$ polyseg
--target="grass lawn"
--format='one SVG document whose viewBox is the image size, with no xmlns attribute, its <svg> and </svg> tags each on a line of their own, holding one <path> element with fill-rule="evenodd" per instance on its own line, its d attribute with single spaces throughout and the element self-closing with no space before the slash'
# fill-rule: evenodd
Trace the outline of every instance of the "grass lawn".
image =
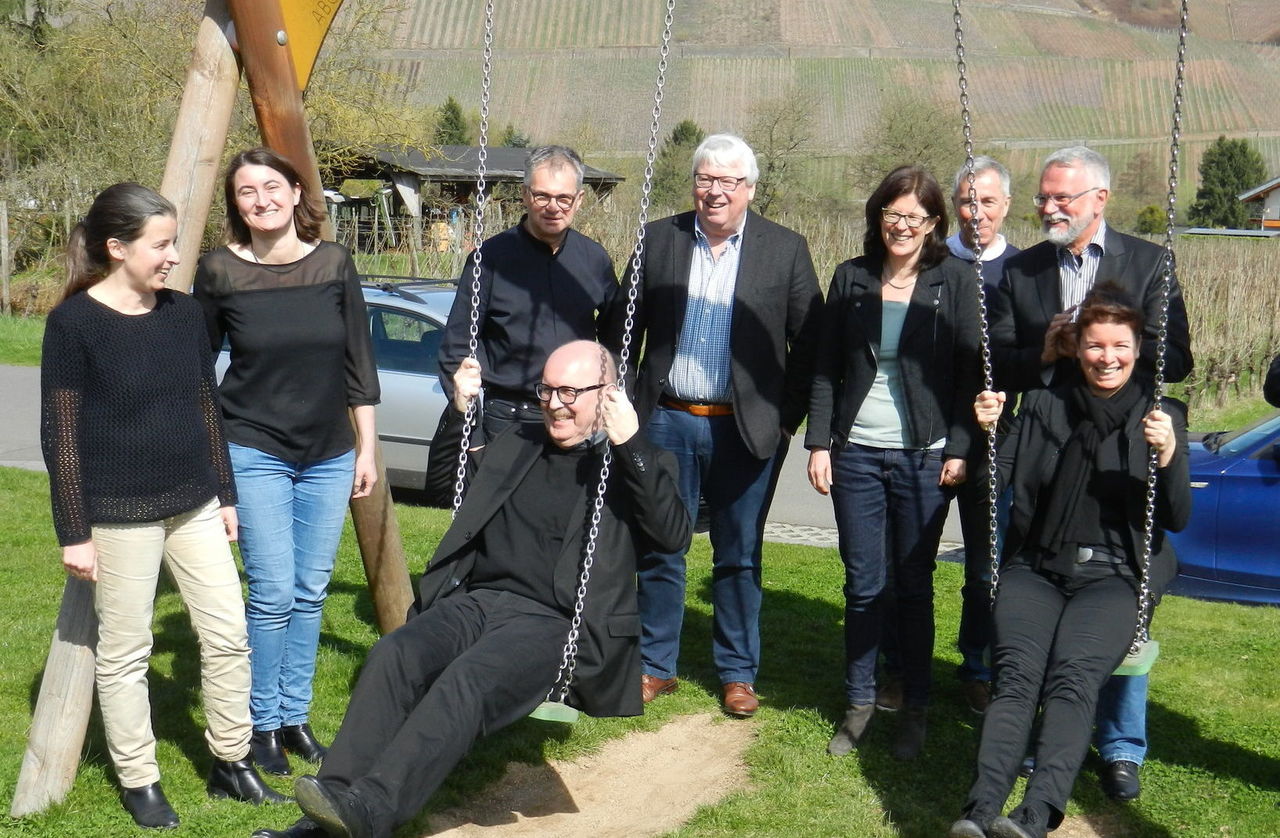
<svg viewBox="0 0 1280 838">
<path fill-rule="evenodd" d="M 44 330 L 44 317 L 0 316 L 0 364 L 9 365 L 35 366 L 39 364 Z"/>
<path fill-rule="evenodd" d="M 877 717 L 865 752 L 841 760 L 828 757 L 823 749 L 842 708 L 841 571 L 835 550 L 770 544 L 766 551 L 763 666 L 758 686 L 766 701 L 757 719 L 758 740 L 748 753 L 751 788 L 697 814 L 676 836 L 942 836 L 963 801 L 976 753 L 977 719 L 963 707 L 953 672 L 958 657 L 951 647 L 958 618 L 960 567 L 943 562 L 937 572 L 938 645 L 934 664 L 936 688 L 925 755 L 908 766 L 887 755 L 894 721 Z M 1149 756 L 1141 801 L 1128 805 L 1110 803 L 1098 792 L 1093 762 L 1082 773 L 1069 814 L 1086 816 L 1106 836 L 1257 838 L 1280 835 L 1280 678 L 1280 610 L 1168 599 L 1155 619 L 1164 654 L 1152 677 Z M 0 505 L 6 512 L 0 536 L 0 643 L 6 663 L 0 673 L 0 787 L 12 794 L 64 578 L 49 521 L 46 478 L 41 474 L 0 468 Z M 159 599 L 151 684 L 164 786 L 183 820 L 182 835 L 246 837 L 256 826 L 289 824 L 298 813 L 291 806 L 265 810 L 206 799 L 202 784 L 210 762 L 202 738 L 196 646 L 176 593 L 166 587 Z M 686 685 L 635 720 L 584 720 L 571 728 L 528 719 L 480 744 L 431 803 L 433 810 L 457 803 L 500 776 L 506 762 L 572 758 L 634 729 L 654 729 L 679 713 L 716 713 L 716 681 L 709 654 L 709 549 L 700 536 L 690 557 L 688 612 L 681 667 Z M 312 723 L 326 742 L 341 721 L 350 685 L 376 632 L 352 532 L 347 530 L 325 615 Z M 75 786 L 65 801 L 36 817 L 2 823 L 5 834 L 32 836 L 122 836 L 139 834 L 119 804 L 99 721 L 95 713 Z M 442 534 L 448 514 L 400 504 L 397 512 L 415 573 Z M 401 837 L 422 833 L 407 827 Z M 271 780 L 286 792 L 287 781 Z"/>
</svg>

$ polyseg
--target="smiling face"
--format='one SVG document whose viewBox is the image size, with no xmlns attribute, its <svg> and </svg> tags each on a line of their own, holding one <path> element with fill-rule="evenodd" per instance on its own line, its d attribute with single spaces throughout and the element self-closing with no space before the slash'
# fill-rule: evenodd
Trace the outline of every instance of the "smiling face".
<svg viewBox="0 0 1280 838">
<path fill-rule="evenodd" d="M 1139 340 L 1131 326 L 1122 323 L 1106 322 L 1094 322 L 1084 328 L 1078 338 L 1077 352 L 1086 383 L 1095 395 L 1109 397 L 1125 385 L 1131 377 L 1139 350 Z"/>
<path fill-rule="evenodd" d="M 1010 205 L 1010 196 L 1006 195 L 998 172 L 990 169 L 976 174 L 974 188 L 978 214 L 978 237 L 981 248 L 985 250 L 995 239 L 1007 215 Z M 959 229 L 962 240 L 967 246 L 972 246 L 972 211 L 968 178 L 964 177 L 952 200 L 959 219 Z"/>
<path fill-rule="evenodd" d="M 175 241 L 177 226 L 176 218 L 166 215 L 157 215 L 149 218 L 137 238 L 128 243 L 112 237 L 106 244 L 108 253 L 112 261 L 112 274 L 116 274 L 125 280 L 129 287 L 139 292 L 148 293 L 163 289 L 171 269 L 180 262 Z"/>
<path fill-rule="evenodd" d="M 554 390 L 560 387 L 582 388 L 600 384 L 602 375 L 600 350 L 597 345 L 588 341 L 575 341 L 559 348 L 550 355 L 544 368 L 542 382 L 552 389 L 550 400 L 541 403 L 545 425 L 552 442 L 560 448 L 568 449 L 589 438 L 597 428 L 597 415 L 601 389 L 580 393 L 571 405 L 565 405 Z"/>
<path fill-rule="evenodd" d="M 726 191 L 716 179 L 707 187 L 703 188 L 694 183 L 692 191 L 695 210 L 703 232 L 710 236 L 724 238 L 736 233 L 741 227 L 750 203 L 754 197 L 755 185 L 742 180 L 733 191 Z M 695 175 L 707 175 L 713 178 L 743 178 L 747 176 L 747 164 L 739 160 L 729 165 L 717 164 L 708 159 L 699 166 Z"/>
<path fill-rule="evenodd" d="M 1053 243 L 1061 247 L 1069 247 L 1078 253 L 1092 238 L 1101 223 L 1109 192 L 1098 184 L 1089 169 L 1083 166 L 1068 166 L 1052 164 L 1043 171 L 1039 186 L 1039 194 L 1047 196 L 1076 196 L 1063 206 L 1050 199 L 1039 210 L 1045 235 Z"/>
<path fill-rule="evenodd" d="M 553 162 L 536 167 L 533 171 L 529 183 L 522 191 L 522 198 L 528 217 L 528 231 L 537 239 L 551 245 L 557 245 L 571 225 L 577 209 L 581 204 L 583 193 L 579 187 L 575 170 L 570 165 L 557 165 Z M 534 199 L 535 195 L 541 199 L 549 196 L 546 206 L 539 207 Z M 567 209 L 560 206 L 557 200 L 572 199 L 572 203 Z"/>
<path fill-rule="evenodd" d="M 301 201 L 301 187 L 290 183 L 284 174 L 268 166 L 255 164 L 245 164 L 235 171 L 233 183 L 236 210 L 249 229 L 251 237 L 262 235 L 274 236 L 293 227 L 294 209 Z"/>
<path fill-rule="evenodd" d="M 887 261 L 892 265 L 899 268 L 909 266 L 917 262 L 926 239 L 935 226 L 937 219 L 932 217 L 916 195 L 910 193 L 898 197 L 883 207 L 880 223 L 881 234 L 887 253 Z M 891 223 L 885 220 L 883 216 L 884 212 L 893 212 L 901 216 Z M 915 228 L 908 225 L 908 216 L 924 220 Z"/>
</svg>

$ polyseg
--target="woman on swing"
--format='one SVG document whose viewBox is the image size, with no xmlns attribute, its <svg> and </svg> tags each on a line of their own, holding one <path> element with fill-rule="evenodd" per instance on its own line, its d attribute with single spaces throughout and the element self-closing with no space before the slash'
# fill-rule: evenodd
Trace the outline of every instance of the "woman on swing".
<svg viewBox="0 0 1280 838">
<path fill-rule="evenodd" d="M 1000 483 L 1013 486 L 1013 504 L 994 612 L 995 692 L 984 719 L 975 779 L 962 815 L 949 830 L 949 838 L 1041 838 L 1061 823 L 1069 794 L 1088 747 L 1099 689 L 1125 657 L 1138 619 L 1142 574 L 1156 599 L 1176 573 L 1176 558 L 1163 532 L 1180 530 L 1188 520 L 1191 502 L 1186 451 L 1186 413 L 1184 404 L 1165 398 L 1164 409 L 1152 407 L 1153 387 L 1132 375 L 1143 330 L 1143 317 L 1115 284 L 1099 284 L 1084 300 L 1066 339 L 1074 342 L 1082 376 L 1064 386 L 1031 392 L 999 448 Z M 1036 766 L 1021 804 L 1005 817 L 1000 816 L 1023 759 L 1038 706 L 1043 714 L 1033 751 Z M 1157 453 L 1156 501 L 1149 567 L 1142 567 L 1149 449 Z M 983 390 L 974 402 L 978 424 L 988 428 L 1002 413 L 1005 394 Z"/>
</svg>

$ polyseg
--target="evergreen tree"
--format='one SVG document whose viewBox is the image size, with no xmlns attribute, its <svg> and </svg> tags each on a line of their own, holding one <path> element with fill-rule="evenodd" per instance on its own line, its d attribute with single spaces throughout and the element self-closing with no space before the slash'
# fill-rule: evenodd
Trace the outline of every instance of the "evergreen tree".
<svg viewBox="0 0 1280 838">
<path fill-rule="evenodd" d="M 1221 135 L 1206 151 L 1199 166 L 1200 182 L 1195 201 L 1188 212 L 1191 224 L 1208 227 L 1243 228 L 1248 220 L 1247 208 L 1236 198 L 1239 194 L 1263 183 L 1267 176 L 1265 164 L 1261 155 L 1247 139 L 1229 139 Z"/>
<path fill-rule="evenodd" d="M 498 145 L 502 147 L 525 148 L 529 148 L 531 143 L 529 136 L 518 131 L 512 123 L 507 123 L 499 139 Z"/>
<path fill-rule="evenodd" d="M 439 109 L 437 113 L 437 123 L 433 139 L 436 145 L 471 145 L 467 123 L 460 104 L 450 95 L 446 101 Z"/>
<path fill-rule="evenodd" d="M 693 152 L 705 137 L 704 131 L 693 121 L 686 119 L 678 123 L 661 147 L 655 160 L 651 199 L 653 205 L 669 209 L 683 209 L 689 206 L 691 199 L 691 165 Z"/>
</svg>

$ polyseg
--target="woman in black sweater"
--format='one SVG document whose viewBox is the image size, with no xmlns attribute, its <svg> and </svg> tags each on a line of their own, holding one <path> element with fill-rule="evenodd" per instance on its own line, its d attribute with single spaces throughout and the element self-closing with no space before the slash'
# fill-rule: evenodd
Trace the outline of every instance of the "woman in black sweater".
<svg viewBox="0 0 1280 838">
<path fill-rule="evenodd" d="M 152 641 L 151 626 L 156 585 L 162 561 L 168 567 L 187 606 L 201 645 L 202 692 L 214 765 L 208 779 L 208 794 L 259 803 L 284 800 L 264 785 L 249 761 L 249 658 L 239 577 L 227 542 L 237 537 L 236 494 L 218 405 L 211 354 L 201 334 L 201 310 L 188 296 L 165 288 L 165 279 L 177 261 L 175 209 L 166 199 L 139 185 L 124 183 L 104 189 L 72 234 L 68 257 L 68 281 L 63 300 L 48 316 L 42 356 L 42 446 L 50 481 L 54 521 L 66 569 L 73 577 L 93 582 L 98 628 L 96 681 L 108 747 L 123 791 L 123 804 L 141 827 L 174 828 L 179 820 L 160 788 L 146 677 Z"/>
<path fill-rule="evenodd" d="M 215 351 L 228 339 L 232 356 L 220 392 L 239 497 L 240 549 L 249 583 L 247 614 L 252 663 L 253 758 L 270 774 L 289 774 L 286 749 L 311 762 L 319 762 L 327 750 L 313 736 L 308 721 L 322 610 L 349 499 L 368 496 L 376 479 L 374 408 L 380 394 L 361 285 L 349 252 L 336 244 L 319 240 L 322 212 L 312 205 L 299 175 L 288 161 L 266 148 L 239 153 L 229 165 L 224 181 L 229 244 L 205 254 L 197 267 L 194 294 L 204 309 L 208 338 Z M 353 433 L 347 410 L 353 411 L 356 429 Z"/>
<path fill-rule="evenodd" d="M 993 617 L 995 690 L 984 719 L 976 775 L 962 818 L 949 831 L 951 838 L 1041 838 L 1060 824 L 1077 773 L 1088 747 L 1100 688 L 1126 655 L 1138 620 L 1142 581 L 1156 599 L 1176 574 L 1176 558 L 1164 532 L 1181 530 L 1189 518 L 1191 501 L 1186 443 L 1186 406 L 1166 397 L 1162 409 L 1153 408 L 1153 386 L 1133 373 L 1143 330 L 1143 316 L 1115 285 L 1101 285 L 1087 295 L 1067 339 L 1072 342 L 1083 374 L 1077 382 L 1028 393 L 997 455 L 1002 483 L 1012 486 L 1013 500 Z M 1021 804 L 1005 817 L 999 816 L 1024 757 L 1038 706 L 1042 720 L 1032 749 L 1036 764 Z M 1149 567 L 1142 562 L 1150 449 L 1157 456 L 1155 513 Z M 982 392 L 974 404 L 979 423 L 989 427 L 1002 413 L 1004 393 Z"/>
<path fill-rule="evenodd" d="M 893 621 L 899 643 L 906 706 L 893 753 L 902 760 L 916 757 L 924 743 L 934 636 L 932 572 L 950 497 L 964 478 L 972 425 L 971 400 L 980 386 L 976 294 L 971 267 L 948 254 L 946 203 L 936 179 L 920 167 L 906 166 L 889 173 L 866 203 L 865 255 L 838 265 L 825 304 L 805 443 L 810 452 L 808 475 L 815 490 L 833 497 L 845 575 L 846 715 L 827 747 L 831 754 L 844 755 L 858 745 L 875 709 L 875 670 L 887 595 L 896 594 L 897 608 Z"/>
</svg>

